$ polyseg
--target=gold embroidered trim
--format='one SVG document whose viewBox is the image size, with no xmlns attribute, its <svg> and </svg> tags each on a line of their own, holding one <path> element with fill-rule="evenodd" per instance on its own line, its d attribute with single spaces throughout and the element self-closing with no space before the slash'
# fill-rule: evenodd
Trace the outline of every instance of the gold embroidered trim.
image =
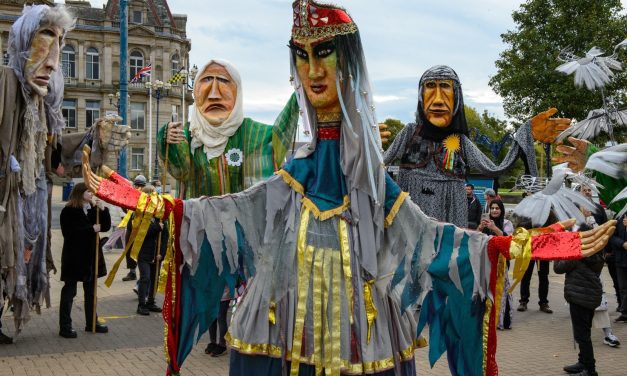
<svg viewBox="0 0 627 376">
<path fill-rule="evenodd" d="M 329 112 L 327 113 L 318 113 L 316 114 L 318 122 L 328 123 L 329 122 L 338 122 L 342 120 L 342 116 L 343 116 L 341 112 Z"/>
<path fill-rule="evenodd" d="M 407 192 L 401 191 L 401 192 L 395 201 L 384 221 L 384 225 L 386 228 L 390 226 L 393 222 L 395 217 L 400 209 L 401 206 L 405 199 L 409 195 Z"/>
<path fill-rule="evenodd" d="M 250 355 L 263 355 L 275 358 L 279 358 L 283 357 L 283 349 L 278 346 L 267 344 L 249 344 L 238 339 L 233 338 L 229 332 L 226 333 L 225 339 L 229 346 L 240 353 Z M 341 359 L 341 372 L 345 374 L 359 375 L 365 373 L 369 373 L 380 372 L 394 368 L 394 358 L 390 357 L 376 361 L 361 363 L 352 363 L 347 360 Z M 413 344 L 398 353 L 398 357 L 403 361 L 408 361 L 414 358 L 414 350 L 426 346 L 426 341 L 422 336 L 413 341 Z M 323 366 L 314 360 L 314 356 L 304 357 L 306 356 L 297 356 L 298 362 L 315 366 Z M 293 361 L 292 357 L 289 353 L 285 355 L 287 361 Z"/>
<path fill-rule="evenodd" d="M 319 27 L 309 27 L 308 22 L 306 27 L 294 27 L 292 31 L 292 39 L 325 39 L 330 37 L 334 37 L 340 35 L 352 34 L 356 32 L 357 28 L 354 23 L 335 25 L 330 25 Z"/>
</svg>

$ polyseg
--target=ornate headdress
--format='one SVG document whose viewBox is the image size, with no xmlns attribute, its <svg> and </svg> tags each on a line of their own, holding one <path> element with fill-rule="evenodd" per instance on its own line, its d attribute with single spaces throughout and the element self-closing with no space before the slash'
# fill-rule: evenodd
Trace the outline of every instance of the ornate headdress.
<svg viewBox="0 0 627 376">
<path fill-rule="evenodd" d="M 354 22 L 345 10 L 331 5 L 319 4 L 313 1 L 307 0 L 296 0 L 293 4 L 293 9 L 294 13 L 293 18 L 292 38 L 312 38 L 319 39 L 340 35 L 356 33 L 357 28 Z"/>
</svg>

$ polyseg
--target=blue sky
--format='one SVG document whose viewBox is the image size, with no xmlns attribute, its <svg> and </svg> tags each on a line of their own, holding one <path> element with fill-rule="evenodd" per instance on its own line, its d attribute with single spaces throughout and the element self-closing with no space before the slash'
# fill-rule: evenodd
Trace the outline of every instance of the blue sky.
<svg viewBox="0 0 627 376">
<path fill-rule="evenodd" d="M 417 99 L 417 82 L 423 71 L 436 64 L 445 64 L 454 68 L 460 77 L 466 103 L 481 112 L 485 110 L 498 117 L 504 118 L 501 98 L 492 91 L 488 84 L 489 78 L 496 73 L 494 62 L 505 48 L 499 35 L 515 27 L 510 14 L 519 7 L 522 1 L 504 0 L 441 0 L 437 1 L 419 0 L 336 0 L 333 2 L 346 8 L 360 29 L 377 108 L 377 114 L 379 121 L 391 116 L 407 123 L 413 120 Z M 192 44 L 191 63 L 200 66 L 210 58 L 228 59 L 238 67 L 242 76 L 245 115 L 260 121 L 272 122 L 292 92 L 289 82 L 289 65 L 287 44 L 291 32 L 292 13 L 290 0 L 235 0 L 227 1 L 169 0 L 171 12 L 188 16 L 187 32 Z M 102 6 L 103 0 L 91 0 L 92 6 Z M 622 0 L 623 6 L 627 6 L 627 0 Z"/>
</svg>

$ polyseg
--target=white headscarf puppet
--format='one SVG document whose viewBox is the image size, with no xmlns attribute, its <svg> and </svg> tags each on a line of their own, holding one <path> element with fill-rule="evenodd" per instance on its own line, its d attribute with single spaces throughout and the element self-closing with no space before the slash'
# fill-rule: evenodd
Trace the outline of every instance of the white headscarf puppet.
<svg viewBox="0 0 627 376">
<path fill-rule="evenodd" d="M 209 65 L 214 63 L 223 66 L 229 74 L 237 87 L 237 93 L 234 106 L 228 118 L 218 126 L 212 125 L 203 115 L 200 109 L 196 105 L 196 101 L 192 106 L 190 113 L 190 124 L 189 129 L 191 136 L 191 148 L 192 152 L 196 149 L 202 146 L 208 161 L 223 154 L 229 138 L 235 134 L 243 122 L 243 95 L 240 75 L 234 65 L 227 61 L 218 59 L 211 59 L 199 71 L 195 78 L 195 86 L 199 84 L 200 78 Z"/>
</svg>

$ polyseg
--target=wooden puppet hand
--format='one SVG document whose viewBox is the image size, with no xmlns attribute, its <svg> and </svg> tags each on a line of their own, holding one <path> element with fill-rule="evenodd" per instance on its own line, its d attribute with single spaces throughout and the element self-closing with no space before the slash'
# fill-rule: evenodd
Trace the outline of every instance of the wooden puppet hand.
<svg viewBox="0 0 627 376">
<path fill-rule="evenodd" d="M 86 185 L 89 190 L 94 194 L 98 191 L 102 178 L 101 178 L 91 170 L 89 159 L 90 157 L 91 149 L 88 145 L 84 145 L 82 153 L 82 174 Z"/>
<path fill-rule="evenodd" d="M 616 220 L 610 220 L 605 223 L 591 230 L 581 232 L 582 256 L 587 257 L 592 255 L 598 252 L 604 248 L 614 232 L 616 228 Z"/>
<path fill-rule="evenodd" d="M 166 133 L 166 142 L 169 144 L 179 144 L 184 141 L 185 141 L 185 137 L 182 128 L 182 122 L 169 122 L 167 126 Z"/>
<path fill-rule="evenodd" d="M 568 167 L 575 172 L 578 172 L 583 170 L 587 161 L 587 150 L 590 144 L 589 141 L 572 137 L 568 137 L 568 141 L 574 146 L 559 145 L 555 148 L 561 155 L 551 158 L 556 163 L 568 163 Z"/>
<path fill-rule="evenodd" d="M 550 118 L 557 112 L 557 108 L 551 108 L 546 111 L 539 113 L 531 119 L 531 130 L 534 140 L 546 143 L 553 143 L 560 133 L 570 126 L 570 119 L 564 118 Z"/>
<path fill-rule="evenodd" d="M 387 130 L 388 128 L 388 126 L 384 123 L 379 123 L 379 131 L 382 144 L 385 144 L 389 142 L 389 138 L 391 137 L 391 132 Z"/>
</svg>

